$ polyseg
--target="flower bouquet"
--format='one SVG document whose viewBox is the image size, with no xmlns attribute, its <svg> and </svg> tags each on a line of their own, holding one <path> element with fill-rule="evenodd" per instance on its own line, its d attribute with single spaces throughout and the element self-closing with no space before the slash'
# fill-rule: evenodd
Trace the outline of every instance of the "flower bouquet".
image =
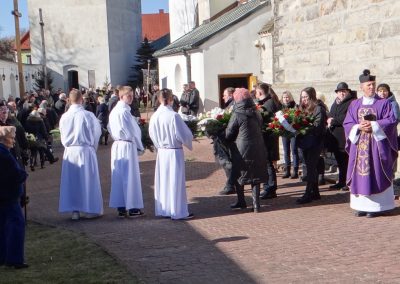
<svg viewBox="0 0 400 284">
<path fill-rule="evenodd" d="M 182 119 L 189 128 L 191 130 L 193 137 L 196 137 L 198 134 L 198 129 L 197 125 L 198 123 L 198 119 L 196 116 L 183 114 L 181 113 L 180 115 Z"/>
<path fill-rule="evenodd" d="M 198 127 L 206 136 L 211 138 L 216 136 L 224 130 L 225 130 L 227 126 L 231 116 L 231 111 L 225 110 L 219 108 L 215 108 L 210 111 L 199 115 L 199 121 L 197 124 Z"/>
<path fill-rule="evenodd" d="M 272 122 L 268 123 L 267 127 L 267 131 L 272 131 L 272 133 L 278 136 L 289 137 L 293 137 L 297 135 L 305 135 L 312 127 L 312 122 L 315 120 L 312 116 L 305 113 L 300 110 L 296 109 L 287 109 L 283 111 L 278 111 L 272 121 Z"/>
<path fill-rule="evenodd" d="M 154 145 L 149 135 L 149 124 L 145 122 L 147 121 L 145 119 L 139 118 L 138 120 L 138 124 L 140 128 L 142 133 L 141 138 L 144 149 L 148 149 L 150 152 L 154 152 Z"/>
</svg>

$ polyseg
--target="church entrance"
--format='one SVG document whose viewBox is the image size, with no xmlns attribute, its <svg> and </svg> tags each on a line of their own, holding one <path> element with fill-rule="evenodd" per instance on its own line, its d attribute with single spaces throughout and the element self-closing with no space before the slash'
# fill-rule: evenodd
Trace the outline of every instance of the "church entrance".
<svg viewBox="0 0 400 284">
<path fill-rule="evenodd" d="M 72 88 L 79 89 L 78 72 L 74 70 L 70 70 L 72 71 L 68 71 L 68 91 L 72 89 Z"/>
<path fill-rule="evenodd" d="M 251 90 L 250 81 L 251 75 L 253 74 L 228 74 L 224 75 L 220 75 L 218 76 L 219 82 L 219 103 L 220 107 L 224 107 L 223 94 L 224 90 L 229 87 L 238 88 L 245 88 Z"/>
</svg>

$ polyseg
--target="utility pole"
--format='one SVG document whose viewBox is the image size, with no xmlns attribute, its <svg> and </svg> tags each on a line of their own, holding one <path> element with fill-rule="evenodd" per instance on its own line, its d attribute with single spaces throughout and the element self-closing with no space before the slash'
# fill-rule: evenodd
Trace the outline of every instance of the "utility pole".
<svg viewBox="0 0 400 284">
<path fill-rule="evenodd" d="M 47 65 L 46 58 L 45 44 L 44 33 L 44 24 L 42 16 L 42 10 L 43 9 L 39 8 L 39 17 L 40 21 L 39 23 L 41 27 L 41 31 L 42 49 L 42 72 L 44 81 L 45 89 L 48 90 L 47 72 L 47 68 L 46 63 Z"/>
<path fill-rule="evenodd" d="M 24 82 L 23 70 L 21 52 L 20 32 L 19 23 L 19 19 L 22 15 L 18 10 L 18 0 L 13 0 L 14 6 L 14 10 L 11 12 L 14 17 L 15 21 L 15 33 L 16 37 L 15 37 L 17 52 L 18 69 L 19 87 L 20 98 L 24 98 L 23 97 L 25 91 Z"/>
<path fill-rule="evenodd" d="M 148 121 L 149 117 L 149 112 L 148 107 L 152 100 L 152 97 L 150 100 L 150 91 L 149 87 L 150 73 L 150 65 L 151 61 L 149 58 L 147 61 L 147 89 L 146 87 L 147 95 L 147 100 L 148 98 L 146 109 L 146 118 Z"/>
</svg>

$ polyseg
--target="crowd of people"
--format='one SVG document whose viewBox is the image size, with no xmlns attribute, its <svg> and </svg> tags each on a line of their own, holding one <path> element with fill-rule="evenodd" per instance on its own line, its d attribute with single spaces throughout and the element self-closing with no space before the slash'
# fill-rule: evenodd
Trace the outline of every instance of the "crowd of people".
<svg viewBox="0 0 400 284">
<path fill-rule="evenodd" d="M 293 108 L 312 117 L 312 126 L 308 132 L 287 137 L 282 137 L 285 164 L 283 178 L 298 178 L 300 161 L 303 165 L 302 175 L 301 179 L 307 183 L 303 196 L 296 200 L 299 205 L 321 199 L 319 187 L 323 181 L 319 178 L 325 169 L 323 155 L 325 151 L 332 152 L 337 162 L 339 175 L 337 183 L 328 187 L 332 190 L 351 190 L 351 206 L 357 216 L 375 217 L 395 207 L 394 198 L 393 181 L 397 156 L 397 124 L 400 116 L 399 107 L 389 85 L 382 83 L 376 88 L 375 76 L 371 75 L 369 70 L 365 70 L 359 77 L 362 96 L 357 97 L 357 92 L 350 89 L 346 82 L 339 83 L 335 91 L 336 97 L 330 109 L 317 96 L 316 90 L 311 86 L 301 90 L 298 105 L 289 91 L 284 91 L 279 99 L 270 85 L 263 83 L 256 84 L 252 93 L 245 89 L 237 89 L 227 88 L 224 93 L 224 100 L 229 108 L 233 97 L 234 102 L 233 113 L 225 133 L 221 133 L 222 137 L 214 137 L 214 144 L 225 143 L 230 153 L 229 161 L 220 164 L 224 167 L 227 177 L 227 182 L 221 194 L 237 193 L 237 202 L 231 205 L 232 208 L 247 208 L 244 198 L 243 186 L 251 183 L 253 190 L 253 210 L 258 213 L 260 200 L 276 198 L 277 182 L 275 161 L 279 160 L 279 139 L 268 130 L 263 132 L 255 130 L 255 125 L 265 125 L 274 119 L 277 112 L 282 109 Z M 263 183 L 263 191 L 259 194 L 259 183 Z M 258 109 L 262 109 L 263 117 L 259 117 Z M 292 172 L 291 155 L 294 163 Z M 260 136 L 264 142 L 260 145 Z"/>
<path fill-rule="evenodd" d="M 400 109 L 388 84 L 375 85 L 376 79 L 367 69 L 359 76 L 361 97 L 344 82 L 339 83 L 335 89 L 336 97 L 330 109 L 319 99 L 313 86 L 301 90 L 299 103 L 295 103 L 291 93 L 285 90 L 279 98 L 270 84 L 258 83 L 252 92 L 244 88 L 228 88 L 223 92 L 224 107 L 232 111 L 227 128 L 214 137 L 214 146 L 224 144 L 226 156 L 221 163 L 227 176 L 227 181 L 221 194 L 237 194 L 237 201 L 231 205 L 232 209 L 242 210 L 247 208 L 244 192 L 244 185 L 250 185 L 252 189 L 252 211 L 256 213 L 261 211 L 260 200 L 277 198 L 277 185 L 276 162 L 279 158 L 279 138 L 264 128 L 267 123 L 273 120 L 280 110 L 295 109 L 312 117 L 312 127 L 305 133 L 282 138 L 285 162 L 283 178 L 299 179 L 299 166 L 303 163 L 302 178 L 306 183 L 304 194 L 295 201 L 302 205 L 322 198 L 319 191 L 322 154 L 326 149 L 335 155 L 339 171 L 338 182 L 329 188 L 335 190 L 350 190 L 350 207 L 355 210 L 355 216 L 375 217 L 395 207 L 393 185 L 398 147 L 397 124 L 400 118 Z M 145 152 L 141 138 L 142 134 L 138 124 L 140 100 L 135 90 L 128 86 L 122 86 L 102 95 L 91 91 L 72 89 L 67 95 L 60 90 L 52 97 L 48 91 L 28 94 L 25 98 L 0 102 L 0 141 L 1 179 L 6 181 L 0 192 L 0 264 L 18 268 L 29 267 L 24 261 L 24 221 L 21 207 L 27 204 L 24 195 L 24 183 L 27 177 L 24 167 L 29 159 L 30 169 L 34 171 L 37 152 L 43 168 L 46 158 L 51 164 L 59 160 L 52 154 L 50 132 L 58 125 L 64 150 L 61 175 L 59 211 L 72 213 L 71 218 L 75 220 L 100 217 L 103 213 L 103 200 L 96 151 L 100 143 L 107 145 L 109 135 L 113 141 L 111 149 L 111 190 L 109 206 L 116 209 L 118 218 L 141 217 L 144 209 L 138 157 Z M 176 220 L 185 220 L 194 217 L 188 207 L 185 183 L 184 147 L 192 149 L 193 134 L 178 112 L 189 115 L 197 115 L 200 103 L 199 94 L 193 81 L 183 87 L 183 94 L 179 100 L 170 90 L 154 86 L 154 95 L 151 104 L 155 111 L 149 122 L 149 135 L 157 151 L 154 182 L 155 215 Z M 30 146 L 25 132 L 30 133 L 38 143 Z M 23 152 L 30 147 L 28 158 Z"/>
</svg>

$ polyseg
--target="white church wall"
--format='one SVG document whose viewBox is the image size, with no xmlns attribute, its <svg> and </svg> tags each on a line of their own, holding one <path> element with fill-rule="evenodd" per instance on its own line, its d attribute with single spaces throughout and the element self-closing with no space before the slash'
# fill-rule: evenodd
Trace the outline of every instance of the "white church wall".
<svg viewBox="0 0 400 284">
<path fill-rule="evenodd" d="M 175 55 L 173 56 L 166 56 L 158 59 L 159 67 L 159 78 L 160 82 L 159 83 L 162 88 L 168 88 L 172 90 L 172 92 L 180 98 L 182 91 L 182 85 L 176 85 L 182 83 L 183 84 L 187 82 L 187 76 L 186 59 L 184 55 Z"/>
<path fill-rule="evenodd" d="M 141 5 L 140 0 L 125 0 L 123 1 L 107 0 L 107 11 L 108 33 L 110 48 L 110 79 L 113 85 L 122 85 L 127 83 L 132 71 L 131 67 L 135 65 L 135 58 L 137 49 L 140 47 L 142 36 L 141 11 Z"/>
<path fill-rule="evenodd" d="M 169 17 L 170 27 L 170 38 L 171 42 L 172 42 L 184 35 L 193 29 L 196 25 L 196 19 L 197 17 L 196 12 L 196 8 L 198 0 L 169 0 L 169 12 L 171 16 Z"/>
<path fill-rule="evenodd" d="M 255 46 L 255 42 L 259 37 L 258 32 L 267 21 L 272 16 L 270 7 L 264 7 L 257 12 L 235 25 L 213 37 L 200 47 L 204 52 L 204 68 L 205 72 L 204 85 L 204 92 L 206 96 L 206 103 L 205 107 L 219 105 L 219 88 L 218 75 L 249 74 L 262 78 L 261 54 L 259 48 Z"/>
<path fill-rule="evenodd" d="M 106 0 L 87 0 L 83 1 L 63 0 L 52 1 L 44 0 L 28 0 L 28 10 L 30 23 L 32 62 L 40 65 L 42 59 L 41 38 L 39 20 L 39 8 L 42 8 L 47 59 L 47 66 L 52 71 L 52 75 L 54 80 L 53 87 L 66 89 L 68 86 L 68 77 L 64 76 L 64 72 L 70 70 L 78 71 L 79 81 L 80 86 L 88 87 L 88 70 L 95 70 L 96 86 L 101 86 L 110 76 L 109 40 L 108 39 Z"/>
<path fill-rule="evenodd" d="M 36 76 L 38 71 L 42 69 L 40 65 L 27 65 L 23 64 L 23 78 L 19 78 L 16 81 L 16 76 L 14 76 L 18 74 L 18 68 L 17 63 L 11 61 L 1 60 L 0 58 L 0 99 L 7 99 L 11 96 L 15 97 L 19 97 L 19 80 L 24 80 L 25 91 L 30 91 L 34 89 L 34 85 L 35 81 L 32 77 L 32 75 Z M 5 79 L 3 81 L 3 74 L 5 75 Z"/>
</svg>

